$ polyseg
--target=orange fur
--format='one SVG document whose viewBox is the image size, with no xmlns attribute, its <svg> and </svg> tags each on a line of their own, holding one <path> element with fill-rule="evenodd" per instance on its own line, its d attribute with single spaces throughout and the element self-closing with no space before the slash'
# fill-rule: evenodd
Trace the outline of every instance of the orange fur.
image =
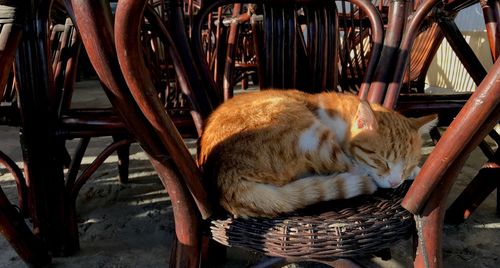
<svg viewBox="0 0 500 268">
<path fill-rule="evenodd" d="M 324 93 L 312 95 L 297 91 L 266 90 L 237 96 L 221 105 L 208 119 L 199 144 L 198 162 L 217 193 L 220 205 L 234 216 L 272 216 L 302 208 L 308 205 L 327 200 L 347 198 L 363 194 L 371 194 L 379 187 L 396 187 L 403 179 L 411 176 L 419 161 L 421 141 L 419 130 L 430 123 L 435 117 L 411 119 L 377 105 L 360 102 L 355 96 L 332 93 Z"/>
</svg>

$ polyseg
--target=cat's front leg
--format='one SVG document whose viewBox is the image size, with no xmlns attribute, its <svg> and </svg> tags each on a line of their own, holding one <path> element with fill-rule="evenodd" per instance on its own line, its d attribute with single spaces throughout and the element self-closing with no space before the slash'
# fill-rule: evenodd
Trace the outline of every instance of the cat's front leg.
<svg viewBox="0 0 500 268">
<path fill-rule="evenodd" d="M 350 174 L 352 178 L 356 178 L 363 181 L 365 180 L 370 182 L 370 186 L 366 192 L 361 194 L 373 194 L 378 188 L 378 187 L 375 180 L 376 180 L 369 171 L 361 166 L 357 165 L 355 165 L 351 167 L 351 169 L 345 174 Z"/>
<path fill-rule="evenodd" d="M 350 198 L 361 195 L 366 194 L 373 194 L 378 188 L 374 180 L 369 176 L 365 173 L 364 175 L 362 172 L 357 171 L 356 173 L 346 172 L 348 173 L 342 173 L 337 176 L 337 179 L 342 181 L 342 186 L 338 190 L 342 191 L 341 195 L 345 198 Z"/>
</svg>

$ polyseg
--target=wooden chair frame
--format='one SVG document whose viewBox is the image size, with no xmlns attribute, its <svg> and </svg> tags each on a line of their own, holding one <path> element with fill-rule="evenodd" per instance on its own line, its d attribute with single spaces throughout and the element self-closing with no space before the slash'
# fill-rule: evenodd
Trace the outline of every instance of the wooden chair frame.
<svg viewBox="0 0 500 268">
<path fill-rule="evenodd" d="M 200 255 L 202 244 L 202 220 L 210 216 L 211 210 L 206 193 L 199 180 L 200 174 L 173 123 L 165 113 L 159 101 L 153 98 L 155 90 L 143 65 L 137 66 L 137 62 L 142 63 L 137 37 L 142 16 L 146 0 L 121 0 L 118 7 L 114 33 L 110 8 L 100 1 L 80 0 L 65 0 L 66 5 L 80 31 L 83 43 L 114 107 L 123 120 L 126 127 L 141 143 L 167 189 L 174 204 L 176 239 L 171 256 L 172 266 L 183 267 L 197 267 L 200 263 Z M 66 223 L 63 209 L 59 202 L 64 199 L 64 182 L 61 161 L 53 149 L 62 146 L 52 132 L 56 122 L 55 111 L 51 109 L 46 95 L 51 89 L 47 42 L 39 42 L 38 36 L 47 36 L 46 22 L 48 5 L 38 0 L 30 0 L 23 4 L 25 37 L 18 46 L 17 76 L 20 89 L 19 98 L 23 112 L 22 119 L 24 126 L 23 140 L 30 162 L 26 169 L 26 179 L 30 181 L 31 214 L 36 229 L 54 255 L 59 254 L 68 242 L 67 233 L 62 232 Z M 402 204 L 406 208 L 416 216 L 419 233 L 419 246 L 415 263 L 417 267 L 442 267 L 441 235 L 444 213 L 444 200 L 469 152 L 475 148 L 499 121 L 500 61 L 496 60 L 498 56 L 499 28 L 487 26 L 492 54 L 496 62 L 445 133 L 424 165 Z M 410 3 L 395 1 L 389 6 L 387 31 L 378 65 L 394 64 L 396 71 L 394 75 L 382 68 L 377 68 L 372 80 L 364 84 L 361 96 L 373 102 L 382 102 L 387 108 L 395 107 L 408 61 L 409 50 L 423 21 L 432 10 L 458 10 L 475 1 L 471 0 L 449 0 L 443 7 L 438 0 L 425 0 L 416 10 L 406 26 L 394 18 L 406 16 Z M 166 2 L 166 14 L 171 22 L 166 32 L 179 62 L 177 72 L 188 90 L 193 89 L 188 96 L 193 104 L 195 116 L 199 120 L 205 118 L 222 99 L 220 92 L 212 90 L 213 85 L 206 87 L 206 81 L 210 81 L 205 72 L 199 70 L 189 48 L 187 36 L 183 24 L 182 3 L 175 1 Z M 485 13 L 488 20 L 498 22 L 498 4 L 493 1 L 487 1 Z M 21 238 L 13 241 L 20 244 L 28 241 Z M 7 220 L 7 225 L 12 222 L 13 218 Z M 47 142 L 38 143 L 41 138 Z M 30 248 L 31 253 L 39 251 Z"/>
<path fill-rule="evenodd" d="M 389 61 L 394 60 L 399 63 L 397 70 L 404 70 L 407 62 L 409 47 L 418 32 L 418 28 L 428 13 L 437 5 L 437 1 L 426 1 L 417 9 L 404 34 L 402 25 L 398 25 L 393 21 L 388 27 L 391 33 L 400 36 L 387 36 L 382 53 L 382 58 L 384 54 L 389 55 Z M 155 104 L 153 100 L 147 100 L 143 93 L 138 92 L 139 87 L 140 89 L 148 88 L 148 82 L 137 78 L 139 76 L 130 72 L 131 62 L 137 62 L 134 57 L 120 53 L 120 51 L 131 51 L 134 46 L 127 38 L 123 38 L 121 29 L 127 29 L 129 33 L 132 25 L 127 23 L 117 29 L 117 48 L 121 66 L 127 73 L 126 79 L 131 90 L 140 104 L 142 104 L 143 113 L 150 117 L 153 123 L 158 120 L 157 115 L 152 111 L 150 106 Z M 424 249 L 424 254 L 418 254 L 416 261 L 416 265 L 429 264 L 428 259 L 436 259 L 437 263 L 431 263 L 430 266 L 440 266 L 441 255 L 440 250 L 440 241 L 438 231 L 442 225 L 441 216 L 438 212 L 429 217 L 426 212 L 422 213 L 420 209 L 409 209 L 417 215 L 417 220 L 420 216 L 428 219 L 427 223 L 422 226 L 423 237 L 429 237 L 428 234 L 433 232 L 435 239 L 431 241 L 427 239 L 422 239 L 420 250 Z M 376 102 L 380 102 L 385 98 L 384 105 L 393 108 L 401 86 L 402 77 L 402 72 L 397 72 L 393 79 L 389 73 L 380 70 L 375 75 L 374 81 L 366 94 L 369 100 Z M 427 196 L 421 197 L 419 206 L 435 211 L 436 207 L 436 203 L 442 204 L 443 192 L 435 193 L 431 191 L 440 180 L 439 174 L 427 174 L 427 181 L 434 181 L 436 184 L 431 184 L 425 192 Z M 495 118 L 478 123 L 490 122 L 479 129 L 491 130 L 491 123 L 498 121 L 497 115 L 492 112 L 499 101 L 490 97 L 489 102 L 485 110 L 489 113 L 494 114 Z M 133 10 L 132 6 L 136 9 L 141 7 L 141 4 L 133 1 L 123 1 L 124 10 L 130 9 Z M 400 16 L 404 10 L 397 6 L 392 11 L 389 7 L 389 18 Z M 488 83 L 478 89 L 479 92 L 486 89 L 495 91 L 495 87 Z M 174 260 L 184 259 L 192 253 L 177 251 L 179 257 Z M 179 243 L 183 245 L 187 242 L 191 242 L 196 241 L 183 237 L 179 237 Z M 127 17 L 132 20 L 130 12 L 119 13 L 118 19 Z M 476 133 L 470 132 L 470 137 L 477 135 L 478 139 L 482 138 L 481 133 Z M 436 196 L 431 198 L 435 203 L 426 203 L 428 196 Z M 499 71 L 495 69 L 491 75 L 493 80 Z M 401 48 L 398 50 L 392 50 L 388 48 L 393 46 Z M 468 110 L 469 107 L 465 107 L 464 111 L 475 112 L 474 109 Z M 405 200 L 405 206 L 410 208 L 409 201 Z M 144 105 L 143 101 L 150 101 L 149 105 Z M 379 66 L 383 66 L 386 62 L 379 62 Z M 408 194 L 407 199 L 411 199 L 413 195 Z M 171 154 L 177 155 L 176 151 L 170 151 Z M 419 187 L 418 182 L 411 188 Z M 170 145 L 164 144 L 169 148 L 175 149 Z M 478 98 L 477 93 L 472 99 Z M 190 178 L 186 176 L 189 185 Z M 169 132 L 168 127 L 163 130 Z M 196 198 L 196 193 L 191 194 Z M 483 118 L 488 117 L 483 114 Z M 424 169 L 429 168 L 424 165 Z M 420 178 L 425 175 L 419 175 Z M 387 87 L 387 95 L 385 93 Z M 449 129 L 454 129 L 453 126 Z M 438 147 L 443 146 L 438 144 Z M 420 181 L 423 179 L 416 179 Z M 165 118 L 163 120 L 169 120 Z"/>
</svg>

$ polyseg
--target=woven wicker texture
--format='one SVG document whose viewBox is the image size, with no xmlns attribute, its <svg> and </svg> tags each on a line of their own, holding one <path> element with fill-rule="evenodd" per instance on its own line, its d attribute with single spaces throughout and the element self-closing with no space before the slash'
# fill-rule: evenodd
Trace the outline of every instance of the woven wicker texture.
<svg viewBox="0 0 500 268">
<path fill-rule="evenodd" d="M 414 229 L 414 223 L 412 214 L 401 207 L 400 203 L 411 183 L 407 182 L 395 190 L 379 190 L 374 195 L 357 197 L 347 200 L 340 200 L 318 204 L 292 214 L 269 219 L 263 218 L 236 219 L 230 218 L 213 220 L 211 224 L 211 232 L 213 239 L 224 245 L 242 247 L 264 253 L 270 256 L 284 257 L 290 259 L 330 260 L 340 257 L 352 257 L 373 254 L 389 247 L 399 240 L 408 238 Z"/>
</svg>

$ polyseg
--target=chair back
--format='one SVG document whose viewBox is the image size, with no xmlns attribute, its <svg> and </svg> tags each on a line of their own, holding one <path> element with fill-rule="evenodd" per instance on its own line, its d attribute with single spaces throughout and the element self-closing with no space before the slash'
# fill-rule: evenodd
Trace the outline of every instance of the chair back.
<svg viewBox="0 0 500 268">
<path fill-rule="evenodd" d="M 325 1 L 311 5 L 303 4 L 292 4 L 274 5 L 265 3 L 261 5 L 252 22 L 257 59 L 260 86 L 261 90 L 267 88 L 297 89 L 313 93 L 329 90 L 337 90 L 338 62 L 337 52 L 339 44 L 338 29 L 338 17 L 335 2 Z"/>
<path fill-rule="evenodd" d="M 244 4 L 233 1 L 219 1 L 202 7 L 194 24 L 192 37 L 195 53 L 206 57 L 202 64 L 207 66 L 208 71 L 221 89 L 227 90 L 222 81 L 233 80 L 235 71 L 230 70 L 241 56 L 237 53 L 248 52 L 248 43 L 231 40 L 231 28 L 227 35 L 220 27 L 234 27 L 228 23 L 219 22 L 237 22 L 243 30 L 245 25 L 250 25 L 252 42 L 250 47 L 255 55 L 255 62 L 258 80 L 258 85 L 261 89 L 270 88 L 290 89 L 294 88 L 313 93 L 330 90 L 357 92 L 361 86 L 367 87 L 376 66 L 382 45 L 383 33 L 382 20 L 378 11 L 369 1 L 282 1 L 270 2 L 250 1 Z M 236 52 L 230 52 L 228 41 L 236 45 Z M 233 7 L 242 6 L 239 13 L 233 14 Z M 225 59 L 226 65 L 217 64 Z"/>
</svg>

